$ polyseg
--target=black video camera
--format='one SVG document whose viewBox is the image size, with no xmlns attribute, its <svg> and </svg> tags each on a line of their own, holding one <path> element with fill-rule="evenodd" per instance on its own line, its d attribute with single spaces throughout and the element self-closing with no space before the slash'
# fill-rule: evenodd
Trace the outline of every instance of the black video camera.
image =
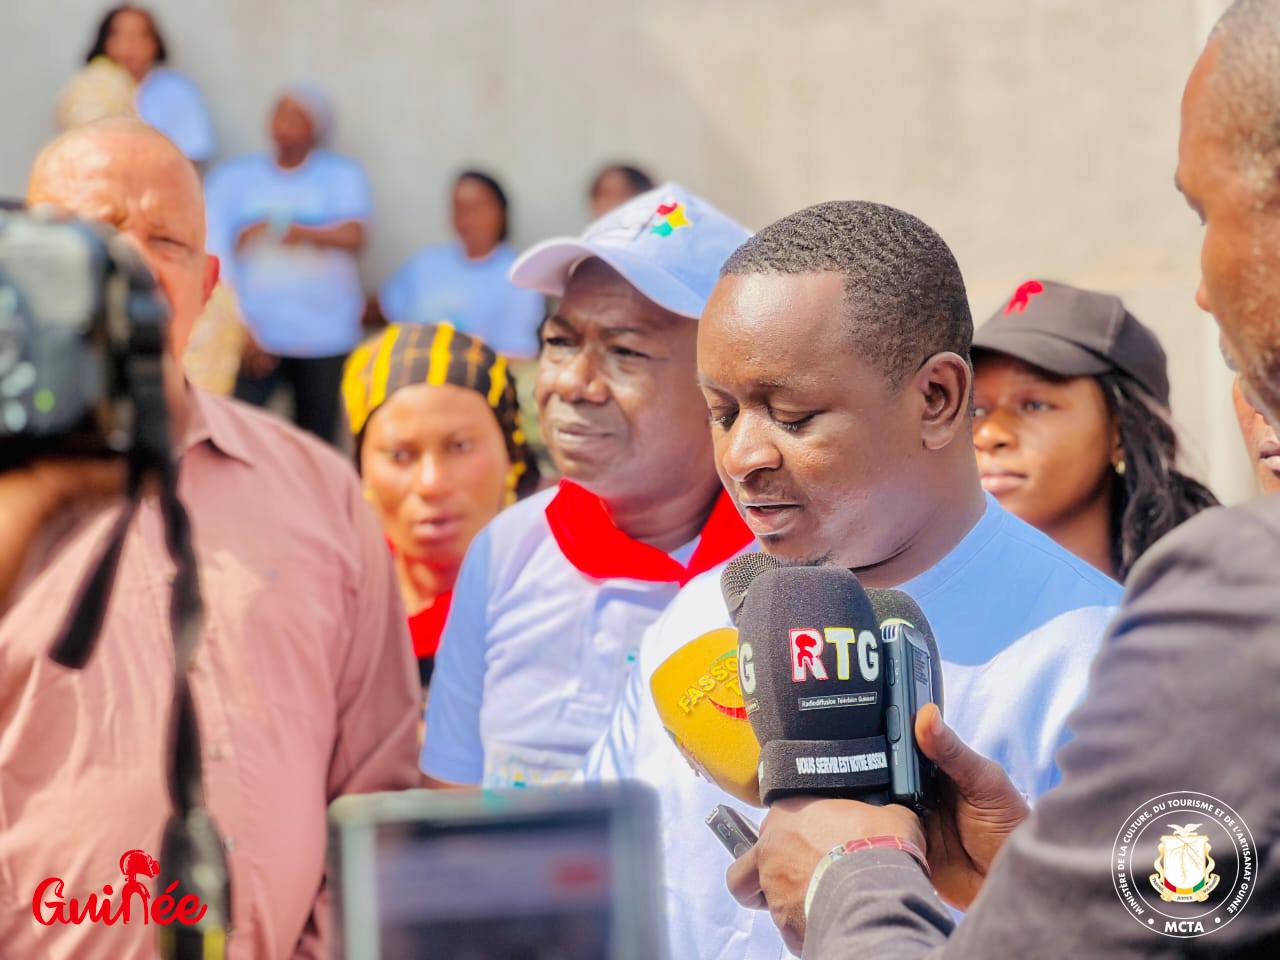
<svg viewBox="0 0 1280 960">
<path fill-rule="evenodd" d="M 140 455 L 144 443 L 158 445 L 147 456 L 168 456 L 168 419 L 162 383 L 168 308 L 150 272 L 126 240 L 111 228 L 49 214 L 0 211 L 0 471 L 14 469 L 42 456 L 99 457 Z"/>
</svg>

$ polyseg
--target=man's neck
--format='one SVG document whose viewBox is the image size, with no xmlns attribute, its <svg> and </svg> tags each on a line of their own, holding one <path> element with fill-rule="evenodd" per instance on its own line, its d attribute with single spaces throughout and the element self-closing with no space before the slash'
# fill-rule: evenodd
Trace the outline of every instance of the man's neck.
<svg viewBox="0 0 1280 960">
<path fill-rule="evenodd" d="M 309 154 L 309 150 L 304 150 L 300 151 L 292 150 L 287 151 L 277 150 L 275 159 L 278 167 L 288 170 L 297 168 L 303 164 Z"/>
<path fill-rule="evenodd" d="M 700 534 L 722 491 L 718 478 L 713 475 L 707 480 L 690 486 L 681 492 L 655 497 L 606 499 L 606 506 L 615 525 L 633 539 L 650 545 L 668 554 L 691 541 Z"/>
<path fill-rule="evenodd" d="M 922 521 L 891 557 L 870 566 L 853 570 L 865 587 L 894 588 L 924 573 L 945 558 L 975 527 L 986 511 L 986 500 L 979 481 L 976 463 L 968 464 L 962 461 L 948 476 L 949 482 L 935 488 L 944 494 L 932 499 L 927 509 L 920 511 Z"/>
</svg>

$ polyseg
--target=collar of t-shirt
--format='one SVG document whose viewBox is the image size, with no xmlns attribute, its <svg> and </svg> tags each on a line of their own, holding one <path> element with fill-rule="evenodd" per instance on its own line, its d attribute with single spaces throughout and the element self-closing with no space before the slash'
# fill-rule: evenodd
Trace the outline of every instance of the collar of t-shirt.
<svg viewBox="0 0 1280 960">
<path fill-rule="evenodd" d="M 561 480 L 557 494 L 547 505 L 545 512 L 552 533 L 565 558 L 579 571 L 596 579 L 625 578 L 653 582 L 675 582 L 682 586 L 695 576 L 727 560 L 749 544 L 754 539 L 726 492 L 722 490 L 701 532 L 699 543 L 686 564 L 657 548 L 632 538 L 615 525 L 603 500 L 571 480 Z"/>
</svg>

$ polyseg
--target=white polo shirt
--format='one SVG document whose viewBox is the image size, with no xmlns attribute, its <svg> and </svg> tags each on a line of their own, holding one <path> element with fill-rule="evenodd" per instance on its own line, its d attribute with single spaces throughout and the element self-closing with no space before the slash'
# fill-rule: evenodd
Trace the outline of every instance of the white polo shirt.
<svg viewBox="0 0 1280 960">
<path fill-rule="evenodd" d="M 989 495 L 984 516 L 957 546 L 933 568 L 899 587 L 919 603 L 935 634 L 943 660 L 944 703 L 948 722 L 970 746 L 1001 764 L 1021 791 L 1034 800 L 1058 781 L 1055 753 L 1068 737 L 1066 718 L 1085 692 L 1090 662 L 1120 599 L 1123 588 L 999 506 Z M 775 960 L 788 954 L 768 912 L 740 908 L 725 888 L 725 874 L 731 858 L 703 821 L 718 802 L 742 809 L 743 804 L 694 774 L 666 734 L 651 697 L 648 683 L 655 669 L 677 649 L 708 630 L 731 625 L 718 582 L 723 565 L 694 578 L 644 636 L 640 656 L 605 738 L 591 750 L 585 765 L 586 779 L 637 779 L 658 789 L 661 809 L 661 836 L 670 956 L 688 960 Z M 743 809 L 758 822 L 766 811 Z"/>
<path fill-rule="evenodd" d="M 545 509 L 558 492 L 552 488 L 501 512 L 472 542 L 455 585 L 450 612 L 435 663 L 426 716 L 426 737 L 419 764 L 425 773 L 440 780 L 491 787 L 526 786 L 569 780 L 580 768 L 586 752 L 604 733 L 636 656 L 641 637 L 679 590 L 678 582 L 588 577 L 567 560 L 552 532 Z M 692 559 L 701 536 L 669 555 L 683 567 Z"/>
</svg>

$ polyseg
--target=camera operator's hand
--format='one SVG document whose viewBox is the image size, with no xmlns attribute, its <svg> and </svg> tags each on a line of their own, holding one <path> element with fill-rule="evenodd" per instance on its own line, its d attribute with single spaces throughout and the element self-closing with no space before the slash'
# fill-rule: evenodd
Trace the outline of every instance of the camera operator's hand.
<svg viewBox="0 0 1280 960">
<path fill-rule="evenodd" d="M 993 858 L 1013 830 L 1029 815 L 1028 804 L 999 765 L 970 749 L 943 721 L 935 705 L 928 704 L 917 713 L 915 730 L 919 750 L 936 763 L 942 775 L 939 808 L 924 819 L 928 859 L 934 884 L 942 899 L 956 908 L 967 909 L 981 888 Z"/>
<path fill-rule="evenodd" d="M 264 377 L 273 371 L 279 361 L 278 357 L 264 350 L 256 341 L 252 333 L 248 333 L 245 339 L 241 357 L 241 370 L 251 377 L 257 378 Z"/>
<path fill-rule="evenodd" d="M 116 496 L 124 492 L 127 474 L 126 465 L 122 460 L 41 460 L 19 469 L 0 472 L 0 613 L 8 608 L 13 587 L 32 544 L 43 527 L 61 510 L 73 505 Z"/>
<path fill-rule="evenodd" d="M 919 819 L 912 810 L 897 804 L 875 806 L 851 800 L 806 798 L 800 797 L 774 802 L 761 826 L 760 839 L 748 852 L 728 867 L 726 880 L 730 891 L 740 904 L 752 909 L 768 909 L 788 948 L 799 955 L 803 943 L 805 926 L 804 903 L 811 877 L 820 860 L 833 848 L 847 841 L 876 836 L 896 836 L 924 850 L 925 839 Z"/>
</svg>

